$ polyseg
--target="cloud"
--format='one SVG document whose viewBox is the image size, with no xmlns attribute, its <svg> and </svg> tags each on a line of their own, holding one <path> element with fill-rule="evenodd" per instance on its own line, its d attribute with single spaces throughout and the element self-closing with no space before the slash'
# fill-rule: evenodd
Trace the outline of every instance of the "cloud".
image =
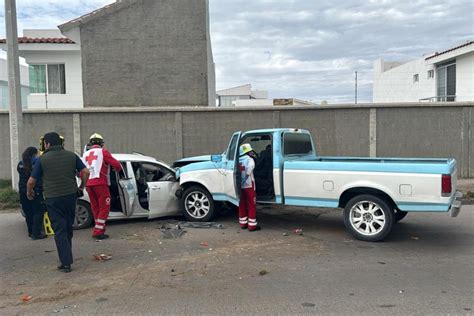
<svg viewBox="0 0 474 316">
<path fill-rule="evenodd" d="M 352 1 L 337 2 L 324 0 L 314 1 L 297 0 L 293 1 L 233 1 L 211 0 L 211 20 L 214 58 L 216 63 L 218 89 L 251 82 L 255 88 L 268 89 L 271 96 L 304 98 L 316 101 L 327 100 L 331 102 L 354 102 L 355 71 L 358 70 L 359 101 L 372 101 L 372 75 L 373 61 L 378 58 L 406 61 L 419 58 L 424 54 L 454 46 L 471 38 L 473 21 L 472 12 L 474 8 L 471 1 L 388 1 Z"/>
<path fill-rule="evenodd" d="M 300 0 L 210 0 L 211 32 L 218 90 L 251 82 L 254 88 L 269 90 L 271 97 L 293 97 L 316 101 L 327 100 L 331 102 L 354 102 L 354 72 L 358 70 L 359 86 L 359 101 L 372 101 L 372 69 L 374 60 L 380 58 L 392 61 L 406 61 L 419 58 L 424 54 L 449 48 L 472 38 L 473 17 L 474 5 L 471 0 L 372 0 L 368 1 L 354 0 L 340 1 L 320 0 L 316 1 Z M 17 0 L 19 29 L 30 28 L 50 28 L 110 3 L 114 0 Z M 4 25 L 4 6 L 0 1 L 0 25 Z M 4 37 L 4 30 L 0 27 L 0 37 Z"/>
</svg>

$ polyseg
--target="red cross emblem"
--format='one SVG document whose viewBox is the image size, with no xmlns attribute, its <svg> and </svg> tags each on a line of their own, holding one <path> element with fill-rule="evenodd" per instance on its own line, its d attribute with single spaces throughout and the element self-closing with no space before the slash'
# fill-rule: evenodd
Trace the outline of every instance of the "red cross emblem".
<svg viewBox="0 0 474 316">
<path fill-rule="evenodd" d="M 92 150 L 90 153 L 85 159 L 87 161 L 88 165 L 92 165 L 93 161 L 98 159 L 98 156 L 94 155 L 94 153 Z"/>
</svg>

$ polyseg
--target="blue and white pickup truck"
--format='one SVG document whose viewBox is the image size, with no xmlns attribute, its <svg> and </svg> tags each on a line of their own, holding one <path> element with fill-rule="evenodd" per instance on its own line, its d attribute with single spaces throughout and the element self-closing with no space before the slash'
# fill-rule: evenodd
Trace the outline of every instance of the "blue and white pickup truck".
<svg viewBox="0 0 474 316">
<path fill-rule="evenodd" d="M 239 205 L 240 182 L 238 168 L 238 149 L 240 144 L 249 143 L 257 153 L 255 171 L 257 198 L 257 203 L 276 204 L 288 206 L 327 208 L 342 208 L 346 228 L 357 239 L 368 241 L 379 241 L 388 235 L 394 223 L 405 217 L 408 212 L 448 212 L 454 217 L 460 213 L 462 194 L 456 190 L 457 174 L 455 159 L 354 158 L 342 157 L 322 157 L 317 155 L 316 148 L 309 132 L 301 129 L 268 129 L 234 133 L 224 154 L 183 159 L 176 162 L 177 176 L 181 189 L 177 192 L 184 214 L 189 220 L 208 221 L 216 214 L 216 209 L 219 202 L 227 202 Z"/>
</svg>

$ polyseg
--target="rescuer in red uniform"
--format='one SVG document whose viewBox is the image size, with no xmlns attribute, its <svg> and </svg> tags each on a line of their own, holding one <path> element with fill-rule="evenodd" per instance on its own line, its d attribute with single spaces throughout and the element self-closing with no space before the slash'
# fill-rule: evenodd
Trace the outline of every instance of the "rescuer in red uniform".
<svg viewBox="0 0 474 316">
<path fill-rule="evenodd" d="M 95 133 L 90 137 L 89 144 L 91 145 L 87 151 L 83 154 L 82 160 L 91 173 L 86 185 L 86 189 L 90 200 L 93 216 L 95 221 L 95 225 L 92 233 L 92 237 L 100 240 L 107 239 L 109 236 L 105 234 L 106 222 L 110 211 L 111 201 L 111 197 L 109 189 L 110 182 L 109 175 L 111 166 L 118 172 L 122 170 L 121 164 L 104 148 L 104 138 L 99 134 Z"/>
</svg>

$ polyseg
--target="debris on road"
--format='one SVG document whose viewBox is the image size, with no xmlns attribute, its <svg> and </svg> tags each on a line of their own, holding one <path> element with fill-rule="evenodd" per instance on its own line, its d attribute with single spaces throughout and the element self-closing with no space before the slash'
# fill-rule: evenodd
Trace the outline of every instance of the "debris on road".
<svg viewBox="0 0 474 316">
<path fill-rule="evenodd" d="M 283 236 L 288 236 L 288 234 L 287 233 L 283 233 Z"/>
<path fill-rule="evenodd" d="M 414 240 L 418 240 L 421 238 L 414 236 L 412 236 L 411 239 Z"/>
<path fill-rule="evenodd" d="M 105 302 L 108 301 L 108 298 L 101 297 L 101 298 L 96 299 L 96 302 L 99 303 Z"/>
<path fill-rule="evenodd" d="M 223 229 L 225 228 L 223 224 L 221 224 L 213 222 L 180 222 L 178 225 L 189 228 L 208 228 Z"/>
<path fill-rule="evenodd" d="M 304 307 L 315 307 L 315 304 L 313 303 L 305 303 L 307 302 L 300 304 Z"/>
<path fill-rule="evenodd" d="M 268 271 L 264 269 L 260 271 L 259 274 L 261 276 L 268 274 Z"/>
<path fill-rule="evenodd" d="M 377 263 L 384 265 L 387 263 L 380 261 Z"/>
<path fill-rule="evenodd" d="M 21 299 L 23 302 L 27 302 L 31 300 L 32 298 L 32 296 L 28 295 L 23 295 L 22 297 L 21 295 Z"/>
<path fill-rule="evenodd" d="M 404 293 L 404 290 L 400 290 L 399 293 L 402 294 Z"/>
<path fill-rule="evenodd" d="M 204 241 L 200 243 L 200 246 L 207 247 L 209 246 L 208 242 L 206 241 Z"/>
<path fill-rule="evenodd" d="M 96 261 L 100 261 L 101 262 L 110 260 L 113 257 L 110 255 L 104 254 L 100 254 L 98 255 L 94 254 L 93 257 Z"/>
<path fill-rule="evenodd" d="M 294 234 L 301 235 L 299 236 L 303 235 L 303 230 L 301 229 L 296 229 L 292 232 L 294 232 Z"/>
<path fill-rule="evenodd" d="M 45 253 L 50 253 L 54 251 L 55 250 L 44 250 Z"/>
<path fill-rule="evenodd" d="M 166 239 L 177 239 L 183 236 L 186 231 L 182 229 L 180 223 L 176 224 L 166 223 L 159 228 L 160 230 L 161 236 Z"/>
</svg>

